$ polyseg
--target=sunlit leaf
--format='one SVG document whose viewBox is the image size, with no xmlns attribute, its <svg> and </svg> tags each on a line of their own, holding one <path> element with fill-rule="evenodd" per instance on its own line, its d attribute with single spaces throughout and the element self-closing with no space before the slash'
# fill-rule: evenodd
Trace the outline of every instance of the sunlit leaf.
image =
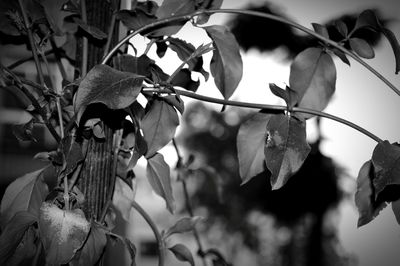
<svg viewBox="0 0 400 266">
<path fill-rule="evenodd" d="M 1 204 L 1 227 L 3 228 L 12 218 L 15 214 L 21 211 L 26 211 L 37 217 L 39 216 L 39 211 L 40 207 L 46 196 L 48 192 L 47 186 L 44 182 L 43 178 L 43 174 L 44 168 L 27 174 L 23 176 L 18 178 L 11 183 L 7 188 L 2 199 Z"/>
<path fill-rule="evenodd" d="M 132 207 L 132 203 L 134 199 L 135 195 L 135 192 L 131 186 L 130 186 L 124 181 L 119 177 L 116 178 L 114 193 L 112 203 L 114 207 L 114 209 L 120 213 L 123 218 L 127 221 L 130 221 L 130 215 Z"/>
<path fill-rule="evenodd" d="M 271 181 L 272 189 L 279 189 L 288 181 L 290 177 L 298 171 L 307 157 L 311 149 L 306 140 L 306 126 L 305 121 L 300 120 L 295 117 L 282 114 L 271 116 L 266 126 L 267 134 L 267 138 L 264 150 L 266 165 L 271 173 Z"/>
<path fill-rule="evenodd" d="M 176 111 L 173 107 L 163 100 L 155 99 L 150 106 L 150 110 L 147 112 L 142 121 L 142 129 L 148 148 L 146 154 L 145 153 L 146 158 L 150 158 L 159 150 L 171 141 L 175 134 L 176 129 L 179 124 L 179 119 Z"/>
<path fill-rule="evenodd" d="M 289 80 L 291 89 L 296 92 L 292 97 L 296 99 L 299 107 L 314 109 L 320 111 L 326 107 L 332 96 L 335 90 L 336 76 L 336 69 L 333 61 L 330 55 L 326 53 L 320 48 L 308 48 L 296 56 L 291 66 Z"/>
<path fill-rule="evenodd" d="M 20 212 L 16 213 L 3 229 L 2 233 L 0 236 L 0 265 L 9 265 L 8 262 L 11 259 L 28 229 L 29 227 L 37 221 L 37 216 L 25 211 Z"/>
<path fill-rule="evenodd" d="M 180 219 L 172 226 L 166 231 L 164 235 L 164 239 L 174 234 L 181 233 L 183 233 L 191 231 L 195 228 L 195 225 L 203 218 L 196 216 L 194 217 L 184 217 Z"/>
<path fill-rule="evenodd" d="M 190 251 L 187 247 L 182 244 L 177 244 L 173 246 L 168 248 L 175 256 L 178 260 L 185 262 L 187 262 L 192 266 L 194 266 L 194 260 L 192 255 Z"/>
<path fill-rule="evenodd" d="M 90 224 L 86 219 L 82 209 L 66 210 L 59 209 L 55 204 L 44 202 L 40 209 L 39 226 L 41 238 L 46 254 L 46 264 L 51 265 L 67 264 L 74 256 L 84 243 L 90 231 Z"/>
<path fill-rule="evenodd" d="M 239 170 L 242 181 L 242 185 L 252 179 L 251 178 L 255 176 L 264 170 L 265 163 L 264 148 L 265 143 L 266 139 L 266 132 L 265 134 L 266 127 L 271 115 L 260 113 L 256 113 L 247 120 L 240 126 L 237 137 L 237 145 L 239 166 Z"/>
<path fill-rule="evenodd" d="M 358 54 L 359 56 L 364 58 L 369 59 L 373 58 L 375 55 L 373 48 L 364 40 L 359 38 L 350 38 L 349 41 L 350 46 L 352 50 Z"/>
<path fill-rule="evenodd" d="M 374 192 L 373 194 L 374 189 L 372 183 L 373 178 L 374 180 L 374 173 L 373 166 L 371 161 L 367 161 L 361 168 L 358 175 L 357 182 L 357 190 L 355 196 L 355 203 L 358 209 L 359 215 L 358 224 L 358 228 L 368 223 L 373 220 L 386 205 L 386 203 L 382 202 L 378 203 L 375 199 Z"/>
<path fill-rule="evenodd" d="M 211 74 L 213 75 L 215 83 L 217 87 L 224 97 L 226 99 L 230 98 L 236 89 L 242 77 L 243 71 L 243 64 L 239 50 L 239 46 L 234 36 L 227 27 L 218 25 L 212 26 L 204 27 L 209 37 L 212 39 L 214 48 L 213 55 L 210 66 Z"/>
<path fill-rule="evenodd" d="M 384 190 L 389 188 L 394 185 L 400 185 L 400 146 L 396 144 L 390 144 L 387 140 L 382 142 L 378 143 L 373 152 L 372 158 L 372 162 L 374 167 L 375 174 L 375 178 L 373 180 L 373 185 L 375 189 L 375 200 L 382 194 L 383 195 Z"/>
<path fill-rule="evenodd" d="M 164 160 L 163 156 L 157 152 L 154 156 L 148 159 L 147 170 L 147 177 L 150 184 L 155 192 L 165 200 L 166 204 L 168 210 L 172 213 L 174 212 L 175 206 L 172 190 L 170 173 L 170 169 L 168 165 Z"/>
<path fill-rule="evenodd" d="M 96 103 L 102 103 L 111 109 L 122 109 L 127 107 L 135 101 L 141 89 L 144 77 L 133 73 L 123 72 L 114 69 L 106 65 L 98 65 L 93 67 L 82 81 L 76 93 L 74 105 L 75 112 L 78 112 L 77 121 L 79 121 L 85 109 L 89 104 Z"/>
</svg>

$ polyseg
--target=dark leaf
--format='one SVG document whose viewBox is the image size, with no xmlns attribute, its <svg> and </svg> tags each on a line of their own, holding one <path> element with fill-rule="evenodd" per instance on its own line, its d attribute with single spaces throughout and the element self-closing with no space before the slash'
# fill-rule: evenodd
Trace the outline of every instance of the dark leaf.
<svg viewBox="0 0 400 266">
<path fill-rule="evenodd" d="M 116 18 L 120 20 L 129 30 L 133 30 L 134 31 L 140 28 L 153 22 L 157 19 L 154 15 L 150 15 L 148 14 L 144 11 L 140 9 L 137 9 L 133 10 L 121 10 L 117 12 Z"/>
<path fill-rule="evenodd" d="M 373 48 L 364 40 L 359 38 L 351 38 L 350 37 L 349 42 L 351 49 L 361 57 L 368 59 L 374 58 L 375 55 L 374 52 Z"/>
<path fill-rule="evenodd" d="M 269 120 L 271 115 L 260 113 L 256 113 L 247 120 L 240 126 L 237 137 L 237 145 L 239 166 L 239 170 L 242 181 L 242 184 L 246 183 L 252 178 L 264 170 L 265 160 L 264 152 L 264 148 L 266 137 L 265 129 Z"/>
<path fill-rule="evenodd" d="M 77 256 L 69 264 L 73 266 L 77 265 L 95 265 L 99 260 L 105 248 L 107 243 L 107 239 L 106 235 L 105 230 L 95 223 L 92 223 L 90 231 L 88 237 L 83 246 L 81 250 L 78 251 Z"/>
<path fill-rule="evenodd" d="M 341 61 L 350 66 L 350 62 L 345 54 L 341 51 L 335 48 L 334 47 L 333 52 L 334 54 L 341 59 Z"/>
<path fill-rule="evenodd" d="M 392 202 L 392 209 L 398 223 L 400 224 L 400 199 L 397 200 Z"/>
<path fill-rule="evenodd" d="M 34 119 L 32 118 L 31 120 L 24 124 L 16 125 L 13 126 L 13 132 L 16 138 L 21 141 L 32 141 L 37 142 L 37 140 L 32 136 L 33 132 L 34 123 Z"/>
<path fill-rule="evenodd" d="M 76 142 L 73 136 L 67 136 L 61 142 L 63 154 L 64 154 L 65 162 L 64 175 L 68 175 L 73 172 L 79 163 L 84 160 L 84 156 L 83 155 L 81 146 Z"/>
<path fill-rule="evenodd" d="M 380 203 L 376 202 L 374 195 L 374 189 L 372 183 L 374 178 L 373 167 L 371 161 L 367 161 L 361 168 L 358 175 L 357 182 L 357 190 L 355 196 L 355 203 L 358 209 L 359 215 L 358 224 L 358 228 L 368 223 L 374 219 L 385 206 L 386 208 L 386 203 L 382 202 Z"/>
<path fill-rule="evenodd" d="M 39 3 L 43 6 L 47 20 L 51 28 L 56 35 L 63 35 L 66 31 L 65 27 L 64 26 L 64 19 L 68 16 L 75 14 L 75 13 L 66 10 L 62 8 L 66 1 L 64 0 L 38 0 Z"/>
<path fill-rule="evenodd" d="M 168 46 L 164 40 L 160 41 L 157 41 L 156 44 L 157 48 L 156 51 L 157 55 L 161 58 L 164 57 L 165 54 L 168 47 Z"/>
<path fill-rule="evenodd" d="M 309 48 L 298 54 L 291 65 L 289 81 L 291 89 L 297 93 L 292 96 L 292 99 L 297 102 L 299 107 L 310 108 L 319 111 L 323 110 L 327 105 L 331 98 L 335 90 L 336 76 L 336 69 L 333 61 L 330 55 L 326 53 L 320 48 Z"/>
<path fill-rule="evenodd" d="M 373 185 L 375 189 L 375 199 L 377 199 L 383 191 L 391 186 L 396 185 L 400 185 L 400 146 L 395 144 L 391 144 L 387 141 L 383 141 L 378 144 L 375 148 L 373 152 L 372 158 L 372 162 L 374 167 L 375 174 L 375 178 L 373 180 Z M 388 198 L 384 200 L 389 200 Z"/>
<path fill-rule="evenodd" d="M 20 8 L 18 2 L 19 1 L 0 1 L 0 31 L 8 35 L 17 36 L 21 35 L 19 28 L 21 29 L 25 26 L 23 26 L 22 17 L 19 13 Z M 18 23 L 14 23 L 18 21 L 20 22 Z M 20 27 L 17 26 L 19 23 Z"/>
<path fill-rule="evenodd" d="M 185 262 L 187 262 L 192 266 L 194 266 L 194 260 L 192 255 L 190 251 L 187 247 L 182 244 L 177 244 L 173 246 L 168 248 L 175 256 L 178 260 Z"/>
<path fill-rule="evenodd" d="M 149 111 L 145 115 L 142 121 L 142 129 L 147 145 L 147 151 L 145 155 L 147 159 L 148 158 L 152 157 L 156 152 L 167 144 L 171 141 L 175 134 L 176 129 L 179 124 L 179 119 L 176 111 L 173 107 L 163 100 L 156 99 L 151 103 Z"/>
<path fill-rule="evenodd" d="M 347 37 L 348 33 L 348 29 L 346 24 L 343 21 L 339 20 L 335 22 L 335 26 L 338 31 L 343 37 Z"/>
<path fill-rule="evenodd" d="M 213 41 L 214 50 L 210 66 L 211 73 L 213 76 L 216 85 L 224 97 L 226 99 L 230 98 L 236 89 L 242 77 L 243 71 L 243 66 L 238 44 L 233 34 L 229 31 L 227 27 L 218 25 L 216 26 L 209 26 L 204 28 L 209 36 Z"/>
<path fill-rule="evenodd" d="M 289 178 L 299 170 L 311 149 L 306 140 L 306 126 L 305 121 L 300 120 L 292 116 L 288 116 L 283 114 L 273 115 L 269 120 L 267 124 L 267 138 L 264 149 L 266 165 L 271 173 L 271 181 L 272 189 L 280 189 L 289 179 Z"/>
<path fill-rule="evenodd" d="M 7 265 L 8 260 L 11 259 L 28 229 L 31 225 L 37 222 L 37 217 L 31 213 L 24 211 L 16 213 L 3 229 L 2 233 L 0 236 L 0 265 Z"/>
<path fill-rule="evenodd" d="M 142 55 L 139 57 L 135 57 L 131 55 L 124 54 L 119 56 L 114 59 L 118 66 L 121 71 L 130 72 L 139 75 L 149 77 L 151 77 L 151 71 L 150 73 L 151 66 L 155 64 L 154 60 L 150 59 L 147 55 Z"/>
<path fill-rule="evenodd" d="M 375 30 L 379 30 L 380 26 L 380 23 L 375 14 L 374 11 L 368 9 L 362 12 L 357 19 L 354 29 L 355 30 L 365 27 L 370 28 Z"/>
<path fill-rule="evenodd" d="M 170 95 L 163 97 L 164 101 L 165 101 L 176 108 L 182 115 L 184 111 L 184 103 L 180 97 L 178 96 L 180 95 Z"/>
<path fill-rule="evenodd" d="M 107 35 L 97 27 L 86 24 L 85 22 L 80 19 L 75 17 L 74 20 L 75 23 L 79 25 L 79 27 L 95 39 L 102 40 L 107 38 Z"/>
<path fill-rule="evenodd" d="M 122 109 L 127 107 L 135 101 L 141 89 L 144 77 L 136 74 L 118 71 L 106 65 L 98 65 L 93 67 L 82 81 L 76 93 L 74 105 L 75 112 L 78 113 L 77 118 L 78 123 L 85 109 L 89 104 L 96 103 L 102 103 L 111 109 Z"/>
<path fill-rule="evenodd" d="M 18 178 L 11 183 L 7 188 L 2 199 L 1 204 L 1 227 L 3 228 L 12 218 L 15 214 L 21 211 L 28 212 L 37 217 L 39 216 L 39 211 L 40 207 L 46 196 L 48 192 L 47 186 L 44 182 L 43 177 L 43 173 L 44 169 L 41 169 L 34 172 L 29 173 L 23 176 Z"/>
<path fill-rule="evenodd" d="M 196 10 L 200 10 L 207 9 L 205 10 L 214 9 L 218 9 L 221 7 L 223 0 L 196 0 Z M 201 25 L 207 23 L 209 19 L 210 15 L 208 14 L 203 14 L 205 13 L 198 15 L 195 22 L 197 25 Z"/>
<path fill-rule="evenodd" d="M 277 86 L 276 84 L 270 83 L 269 86 L 270 89 L 273 94 L 283 99 L 286 103 L 288 107 L 293 108 L 296 103 L 292 98 L 295 93 L 294 91 L 289 88 L 291 87 L 286 86 L 286 89 L 283 89 Z"/>
<path fill-rule="evenodd" d="M 196 223 L 199 223 L 197 222 L 203 218 L 196 216 L 194 217 L 184 217 L 180 219 L 172 226 L 166 231 L 163 237 L 165 239 L 170 236 L 174 234 L 181 233 L 183 233 L 191 231 L 195 228 Z"/>
<path fill-rule="evenodd" d="M 40 244 L 40 241 L 38 241 L 38 231 L 35 227 L 35 224 L 28 227 L 18 245 L 15 249 L 13 254 L 8 260 L 5 264 L 3 264 L 2 259 L 0 259 L 1 266 L 2 265 L 26 265 L 33 260 L 38 248 Z"/>
<path fill-rule="evenodd" d="M 86 219 L 82 209 L 66 210 L 59 209 L 55 204 L 44 202 L 40 209 L 39 226 L 41 238 L 46 254 L 46 265 L 55 265 L 66 264 L 74 257 L 76 253 L 83 245 L 88 236 L 90 229 L 90 224 Z"/>
<path fill-rule="evenodd" d="M 312 23 L 312 25 L 314 29 L 314 31 L 320 35 L 321 35 L 326 38 L 329 39 L 329 36 L 328 31 L 326 27 L 326 26 L 316 23 Z"/>
<path fill-rule="evenodd" d="M 395 68 L 395 72 L 397 75 L 400 70 L 400 46 L 396 37 L 392 31 L 386 28 L 381 28 L 382 33 L 383 33 L 388 40 L 391 46 L 395 56 L 395 61 L 396 65 Z"/>
<path fill-rule="evenodd" d="M 175 206 L 172 190 L 170 173 L 170 169 L 168 165 L 164 160 L 163 156 L 157 152 L 155 155 L 148 159 L 147 170 L 147 177 L 150 184 L 155 192 L 165 200 L 166 204 L 168 210 L 172 213 L 174 212 Z"/>
<path fill-rule="evenodd" d="M 172 85 L 174 86 L 178 86 L 186 89 L 190 91 L 196 92 L 200 84 L 200 81 L 193 81 L 191 77 L 191 71 L 185 68 L 186 69 L 181 69 L 174 77 L 171 82 Z"/>
</svg>

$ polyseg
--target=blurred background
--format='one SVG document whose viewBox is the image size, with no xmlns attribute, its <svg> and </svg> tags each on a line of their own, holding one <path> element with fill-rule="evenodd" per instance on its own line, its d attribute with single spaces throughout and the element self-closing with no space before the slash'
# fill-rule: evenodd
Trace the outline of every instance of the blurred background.
<svg viewBox="0 0 400 266">
<path fill-rule="evenodd" d="M 205 217 L 197 226 L 204 248 L 217 248 L 231 265 L 326 265 L 395 266 L 400 264 L 400 231 L 390 207 L 385 208 L 374 221 L 357 230 L 358 213 L 354 204 L 355 182 L 359 169 L 371 156 L 376 143 L 359 132 L 333 121 L 313 118 L 307 121 L 307 134 L 313 149 L 303 168 L 283 189 L 271 193 L 268 173 L 262 173 L 244 186 L 240 186 L 236 149 L 236 135 L 240 124 L 254 111 L 229 107 L 220 113 L 222 106 L 214 104 L 203 104 L 184 98 L 186 110 L 178 130 L 177 142 L 185 160 L 194 155 L 190 175 L 185 178 L 195 215 Z M 244 68 L 243 78 L 232 99 L 267 104 L 284 104 L 269 91 L 268 84 L 275 83 L 282 86 L 288 84 L 290 65 L 294 55 L 315 42 L 298 31 L 270 22 L 219 14 L 212 17 L 209 24 L 222 23 L 231 27 L 241 45 Z M 400 104 L 400 99 L 378 79 L 353 60 L 350 67 L 335 58 L 337 71 L 336 94 L 325 111 L 358 124 L 381 138 L 394 142 L 398 141 Z M 313 21 L 325 25 L 347 14 L 349 23 L 364 9 L 375 9 L 389 28 L 400 38 L 399 4 L 396 0 L 322 1 L 313 0 L 249 1 L 225 0 L 222 8 L 238 8 L 249 7 L 285 16 L 309 28 Z M 15 92 L 0 89 L 0 190 L 2 195 L 8 183 L 25 173 L 39 168 L 43 163 L 31 158 L 38 152 L 55 149 L 55 143 L 44 128 L 35 127 L 36 142 L 19 141 L 12 134 L 12 125 L 28 121 L 30 117 L 23 109 L 26 105 Z M 137 178 L 136 199 L 150 214 L 161 228 L 168 228 L 181 216 L 187 216 L 183 196 L 182 183 L 176 180 L 176 172 L 172 173 L 178 215 L 173 216 L 166 211 L 164 202 L 150 188 L 145 176 L 146 160 L 140 160 L 135 170 Z M 138 249 L 137 265 L 154 265 L 157 260 L 157 245 L 150 230 L 142 219 L 132 210 L 130 223 L 120 223 L 115 230 L 128 233 Z M 400 78 L 394 74 L 394 56 L 388 41 L 369 34 L 365 37 L 375 46 L 375 58 L 367 61 L 396 86 L 400 88 Z M 202 30 L 186 25 L 177 36 L 197 46 L 210 41 Z M 0 57 L 3 64 L 8 65 L 22 56 L 20 47 L 1 44 Z M 180 63 L 173 52 L 169 51 L 157 62 L 166 73 L 172 73 Z M 205 83 L 202 76 L 194 76 L 200 80 L 199 94 L 222 98 L 211 79 Z M 122 246 L 116 245 L 110 258 L 110 265 L 129 257 Z M 171 144 L 161 151 L 171 167 L 175 167 L 177 156 Z M 23 65 L 15 70 L 26 78 L 35 79 L 33 62 Z M 185 242 L 195 255 L 198 248 L 190 233 L 171 241 Z M 132 40 L 139 52 L 145 49 L 144 37 L 137 37 Z M 186 265 L 169 256 L 167 265 Z M 61 76 L 56 71 L 46 77 L 61 82 Z M 211 56 L 206 56 L 204 66 L 207 71 Z M 148 56 L 157 59 L 154 46 Z M 202 260 L 196 259 L 196 265 L 202 265 Z"/>
</svg>

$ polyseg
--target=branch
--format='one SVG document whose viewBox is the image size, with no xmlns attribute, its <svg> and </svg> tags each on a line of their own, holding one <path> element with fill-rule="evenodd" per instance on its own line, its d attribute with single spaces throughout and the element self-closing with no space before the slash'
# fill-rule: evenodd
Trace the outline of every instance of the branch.
<svg viewBox="0 0 400 266">
<path fill-rule="evenodd" d="M 264 109 L 270 111 L 287 111 L 287 106 L 274 105 L 251 103 L 247 102 L 235 101 L 221 99 L 210 97 L 179 89 L 174 89 L 180 96 L 184 96 L 206 102 L 215 103 L 225 105 L 241 107 L 256 109 Z M 298 107 L 293 107 L 290 111 L 310 114 L 330 119 L 346 125 L 364 134 L 377 142 L 382 142 L 382 140 L 378 137 L 367 130 L 349 121 L 333 115 L 319 111 L 311 109 Z M 171 93 L 171 90 L 166 90 L 151 88 L 144 88 L 143 90 L 144 92 L 165 93 Z"/>
<path fill-rule="evenodd" d="M 174 22 L 187 21 L 193 18 L 193 17 L 205 14 L 228 13 L 246 15 L 260 17 L 277 21 L 289 25 L 302 31 L 317 38 L 322 41 L 338 49 L 351 57 L 366 68 L 385 83 L 389 88 L 393 90 L 396 94 L 400 96 L 400 91 L 389 81 L 382 75 L 371 66 L 356 55 L 339 44 L 333 41 L 328 39 L 321 35 L 299 24 L 284 18 L 274 15 L 261 12 L 239 9 L 218 9 L 216 10 L 202 10 L 196 11 L 190 14 L 178 16 L 174 16 L 164 19 L 156 21 L 152 23 L 146 25 L 133 32 L 121 40 L 102 60 L 101 64 L 106 64 L 114 54 L 124 43 L 129 41 L 133 37 L 138 34 L 142 32 L 156 27 L 162 25 L 168 24 Z"/>
<path fill-rule="evenodd" d="M 132 201 L 132 207 L 139 212 L 139 213 L 145 220 L 151 228 L 154 234 L 159 246 L 159 261 L 158 266 L 164 266 L 165 262 L 165 252 L 164 243 L 161 235 L 156 225 L 149 215 L 146 212 L 136 201 Z"/>
</svg>

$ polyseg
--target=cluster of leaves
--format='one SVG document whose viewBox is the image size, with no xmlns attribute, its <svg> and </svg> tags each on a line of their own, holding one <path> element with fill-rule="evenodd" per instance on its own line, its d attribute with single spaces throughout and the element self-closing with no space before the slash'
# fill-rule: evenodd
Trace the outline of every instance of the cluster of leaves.
<svg viewBox="0 0 400 266">
<path fill-rule="evenodd" d="M 61 90 L 57 90 L 55 85 L 37 84 L 19 79 L 8 69 L 2 66 L 1 84 L 12 84 L 29 95 L 34 107 L 29 109 L 35 119 L 17 128 L 22 140 L 30 137 L 34 123 L 43 121 L 51 130 L 55 120 L 61 130 L 65 121 L 68 127 L 59 136 L 52 131 L 59 143 L 57 151 L 41 153 L 35 157 L 50 161 L 47 167 L 19 178 L 9 185 L 1 204 L 1 226 L 4 233 L 0 237 L 0 262 L 5 263 L 16 259 L 15 254 L 23 254 L 22 259 L 40 258 L 42 243 L 47 264 L 67 264 L 88 265 L 96 263 L 102 255 L 108 238 L 116 238 L 122 241 L 129 250 L 134 264 L 135 247 L 128 239 L 111 233 L 112 221 L 104 222 L 108 217 L 103 217 L 98 221 L 88 221 L 81 208 L 85 200 L 75 185 L 86 153 L 75 133 L 82 137 L 105 138 L 101 118 L 88 116 L 90 109 L 97 105 L 105 106 L 109 110 L 117 110 L 131 117 L 134 137 L 127 165 L 130 170 L 143 155 L 147 162 L 147 178 L 154 191 L 164 199 L 168 210 L 173 214 L 175 207 L 171 183 L 170 168 L 159 151 L 173 139 L 179 123 L 179 113 L 184 113 L 184 105 L 180 93 L 194 96 L 200 81 L 192 81 L 191 72 L 199 72 L 207 81 L 209 74 L 203 68 L 203 55 L 212 51 L 210 72 L 226 104 L 241 80 L 243 68 L 238 45 L 228 27 L 218 25 L 202 26 L 209 21 L 209 10 L 221 8 L 222 0 L 165 0 L 160 7 L 153 1 L 133 1 L 132 10 L 117 10 L 116 1 L 111 1 L 116 11 L 116 18 L 124 23 L 129 30 L 144 35 L 149 42 L 146 51 L 156 43 L 158 57 L 162 59 L 167 50 L 173 51 L 182 62 L 171 75 L 167 74 L 145 52 L 141 56 L 119 55 L 113 57 L 113 67 L 104 64 L 96 65 L 83 77 L 71 82 L 64 80 Z M 311 149 L 306 141 L 306 119 L 312 117 L 306 108 L 312 109 L 314 115 L 326 107 L 335 91 L 336 73 L 332 53 L 348 64 L 344 46 L 348 45 L 358 55 L 365 58 L 373 58 L 373 50 L 365 41 L 355 38 L 352 34 L 362 28 L 369 28 L 383 33 L 389 40 L 395 53 L 397 74 L 399 70 L 399 46 L 392 32 L 381 26 L 373 13 L 367 10 L 359 16 L 356 26 L 349 32 L 342 23 L 337 23 L 337 30 L 343 34 L 343 41 L 335 45 L 331 43 L 325 27 L 318 24 L 313 24 L 315 31 L 321 42 L 317 47 L 308 48 L 297 55 L 291 66 L 290 84 L 284 89 L 270 83 L 272 92 L 285 100 L 287 107 L 285 112 L 274 114 L 266 110 L 253 115 L 240 129 L 237 141 L 239 156 L 240 172 L 243 182 L 247 182 L 264 169 L 264 163 L 271 173 L 271 184 L 273 189 L 280 189 L 300 168 Z M 2 2 L 0 8 L 2 32 L 6 34 L 28 36 L 33 54 L 37 52 L 45 59 L 44 46 L 54 36 L 70 36 L 81 30 L 92 39 L 105 40 L 107 35 L 94 26 L 86 24 L 77 1 L 39 1 L 21 0 L 19 7 L 13 2 Z M 378 144 L 372 160 L 374 175 L 364 169 L 360 178 L 359 207 L 366 219 L 373 219 L 382 202 L 395 199 L 382 196 L 387 190 L 398 184 L 395 177 L 398 146 L 383 142 Z M 212 43 L 197 47 L 173 36 L 189 21 L 206 32 Z M 163 234 L 162 243 L 172 234 L 193 229 L 196 218 L 180 221 L 168 231 Z M 191 254 L 183 245 L 179 244 L 168 248 L 181 260 L 194 264 Z M 123 138 L 130 134 L 120 134 L 112 148 L 118 152 Z M 139 94 L 148 100 L 144 109 L 137 101 Z M 25 85 L 30 85 L 41 98 L 32 95 Z M 392 161 L 382 160 L 386 154 L 391 154 Z M 68 47 L 64 46 L 64 56 L 69 57 Z"/>
</svg>

